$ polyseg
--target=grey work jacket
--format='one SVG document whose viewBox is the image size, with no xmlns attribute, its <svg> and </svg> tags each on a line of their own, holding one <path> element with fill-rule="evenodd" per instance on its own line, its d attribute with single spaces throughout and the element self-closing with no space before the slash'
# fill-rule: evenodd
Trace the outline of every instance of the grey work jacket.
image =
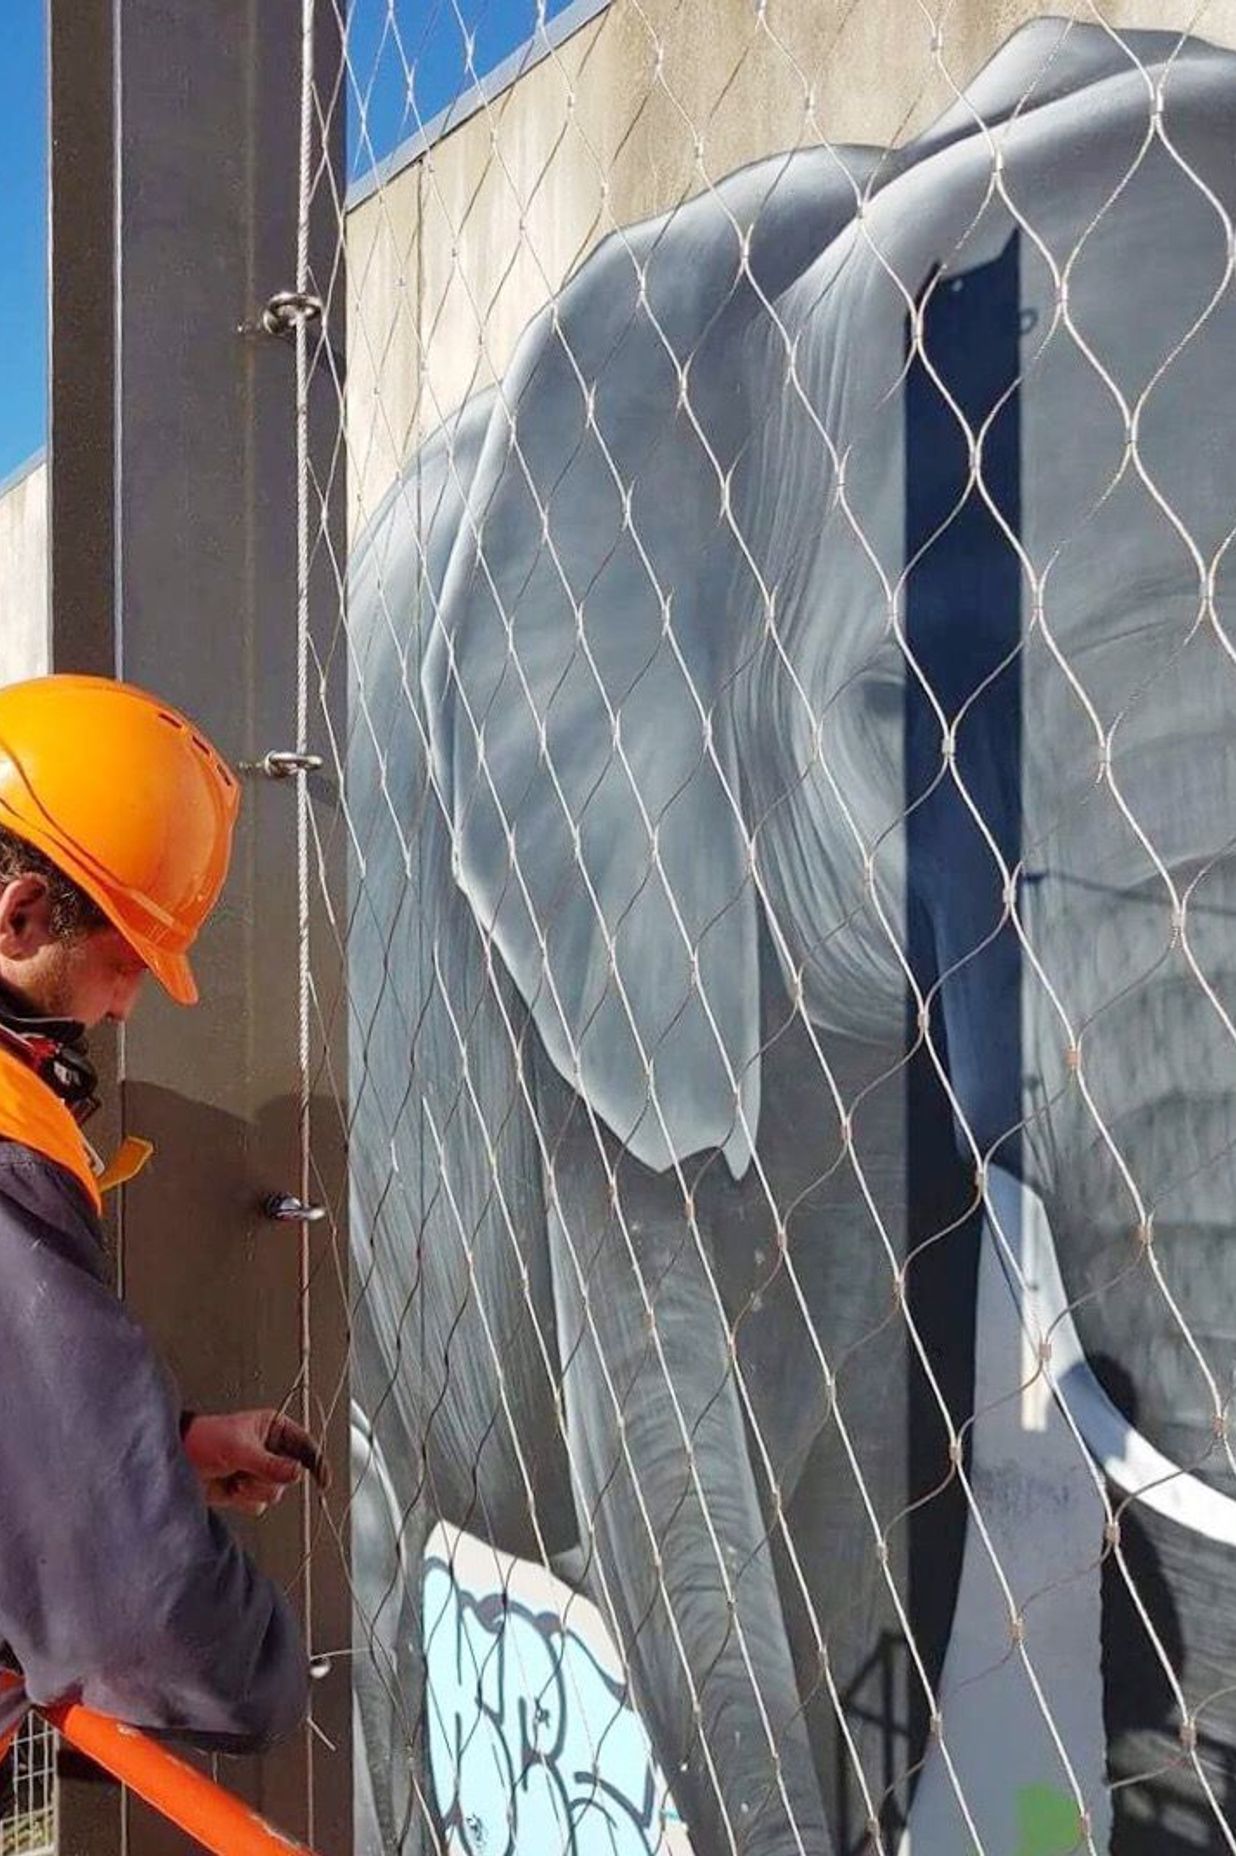
<svg viewBox="0 0 1236 1856">
<path fill-rule="evenodd" d="M 77 1182 L 55 1163 L 10 1140 L 0 1140 L 0 1635 L 21 1670 L 24 1687 L 0 1694 L 0 1732 L 15 1722 L 29 1703 L 74 1699 L 132 1723 L 237 1751 L 254 1749 L 293 1729 L 304 1716 L 307 1669 L 299 1628 L 282 1593 L 244 1554 L 221 1519 L 209 1510 L 181 1444 L 177 1390 L 144 1334 L 106 1285 L 100 1228 Z"/>
</svg>

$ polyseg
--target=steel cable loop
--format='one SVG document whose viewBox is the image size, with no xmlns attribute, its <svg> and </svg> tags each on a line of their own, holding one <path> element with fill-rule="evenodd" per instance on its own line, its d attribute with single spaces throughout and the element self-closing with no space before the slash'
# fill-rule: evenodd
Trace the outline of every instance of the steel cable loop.
<svg viewBox="0 0 1236 1856">
<path fill-rule="evenodd" d="M 296 546 L 296 703 L 293 753 L 300 763 L 296 794 L 298 1029 L 298 1127 L 300 1150 L 299 1200 L 304 1207 L 311 1207 L 311 1072 L 309 795 L 305 776 L 311 757 L 308 744 L 311 601 L 311 448 L 309 423 L 310 329 L 320 329 L 325 317 L 323 302 L 312 290 L 311 240 L 315 195 L 313 166 L 316 101 L 315 40 L 317 17 L 316 0 L 301 0 L 301 32 L 299 156 L 295 290 L 272 295 L 262 320 L 269 332 L 290 334 L 295 342 Z M 310 1288 L 312 1277 L 311 1218 L 300 1223 L 299 1254 L 300 1363 L 298 1419 L 311 1432 L 315 1423 Z M 310 1661 L 314 1661 L 315 1616 L 313 1574 L 314 1496 L 307 1483 L 302 1498 L 302 1564 L 300 1580 Z M 309 1841 L 314 1841 L 317 1749 L 311 1689 L 306 1756 L 306 1817 Z M 268 754 L 267 772 L 290 771 L 285 754 L 280 765 Z"/>
</svg>

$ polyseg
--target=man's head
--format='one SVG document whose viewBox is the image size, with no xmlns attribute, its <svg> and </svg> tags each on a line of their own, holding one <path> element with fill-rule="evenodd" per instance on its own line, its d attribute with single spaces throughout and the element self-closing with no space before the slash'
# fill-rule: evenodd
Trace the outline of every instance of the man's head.
<svg viewBox="0 0 1236 1856">
<path fill-rule="evenodd" d="M 128 1017 L 147 969 L 179 1003 L 192 1004 L 198 996 L 187 952 L 213 906 L 226 874 L 240 793 L 235 778 L 197 726 L 159 699 L 131 686 L 105 679 L 65 674 L 0 688 L 0 983 L 19 996 L 33 1014 L 93 1023 Z"/>
<path fill-rule="evenodd" d="M 147 968 L 96 903 L 46 856 L 14 834 L 0 826 L 0 984 L 18 997 L 32 1016 L 79 1021 L 89 1029 L 106 1019 L 122 1022 L 134 1007 Z"/>
</svg>

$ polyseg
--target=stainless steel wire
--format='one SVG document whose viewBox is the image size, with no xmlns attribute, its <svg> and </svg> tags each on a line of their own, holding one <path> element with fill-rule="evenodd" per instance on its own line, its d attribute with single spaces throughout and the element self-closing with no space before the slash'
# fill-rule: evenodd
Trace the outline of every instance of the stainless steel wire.
<svg viewBox="0 0 1236 1856">
<path fill-rule="evenodd" d="M 981 1852 L 1233 1848 L 1236 1472 L 1229 1432 L 1233 1319 L 1222 1255 L 1236 1140 L 1230 938 L 1233 648 L 1225 611 L 1233 522 L 1220 488 L 1235 245 L 1225 136 L 1236 115 L 1236 15 L 1228 5 L 1073 5 L 1065 17 L 914 1 L 617 0 L 515 11 L 461 0 L 306 0 L 299 291 L 324 301 L 321 329 L 296 323 L 300 483 L 297 749 L 322 744 L 338 815 L 299 806 L 304 1199 L 331 1193 L 325 1149 L 349 1154 L 322 1262 L 305 1248 L 305 1399 L 353 1415 L 353 1479 L 305 1547 L 350 1562 L 358 1849 L 403 1849 Z M 309 1391 L 314 1298 L 347 1311 L 348 1375 Z M 320 91 L 311 56 L 315 17 L 331 17 L 346 45 L 343 90 Z M 339 228 L 330 285 L 309 267 L 309 224 L 325 208 Z M 347 101 L 351 191 L 314 151 Z M 309 444 L 310 398 L 333 398 L 338 442 Z M 312 573 L 334 610 L 309 623 Z"/>
</svg>

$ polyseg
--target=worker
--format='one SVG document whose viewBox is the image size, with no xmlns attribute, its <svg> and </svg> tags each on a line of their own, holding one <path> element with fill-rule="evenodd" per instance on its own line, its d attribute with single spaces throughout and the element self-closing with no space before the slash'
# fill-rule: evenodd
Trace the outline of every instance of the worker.
<svg viewBox="0 0 1236 1856">
<path fill-rule="evenodd" d="M 239 795 L 236 779 L 199 729 L 167 704 L 120 682 L 80 676 L 53 676 L 0 689 L 0 1639 L 21 1682 L 0 1692 L 0 1733 L 30 1704 L 75 1699 L 141 1727 L 170 1731 L 225 1750 L 253 1750 L 295 1727 L 304 1715 L 307 1668 L 301 1633 L 283 1594 L 245 1554 L 216 1510 L 259 1512 L 322 1460 L 312 1437 L 273 1411 L 188 1415 L 148 1338 L 107 1285 L 101 1235 L 99 1166 L 80 1127 L 96 1096 L 83 1034 L 104 1022 L 128 1020 L 148 972 L 182 1005 L 198 998 L 187 952 L 224 883 Z"/>
</svg>

